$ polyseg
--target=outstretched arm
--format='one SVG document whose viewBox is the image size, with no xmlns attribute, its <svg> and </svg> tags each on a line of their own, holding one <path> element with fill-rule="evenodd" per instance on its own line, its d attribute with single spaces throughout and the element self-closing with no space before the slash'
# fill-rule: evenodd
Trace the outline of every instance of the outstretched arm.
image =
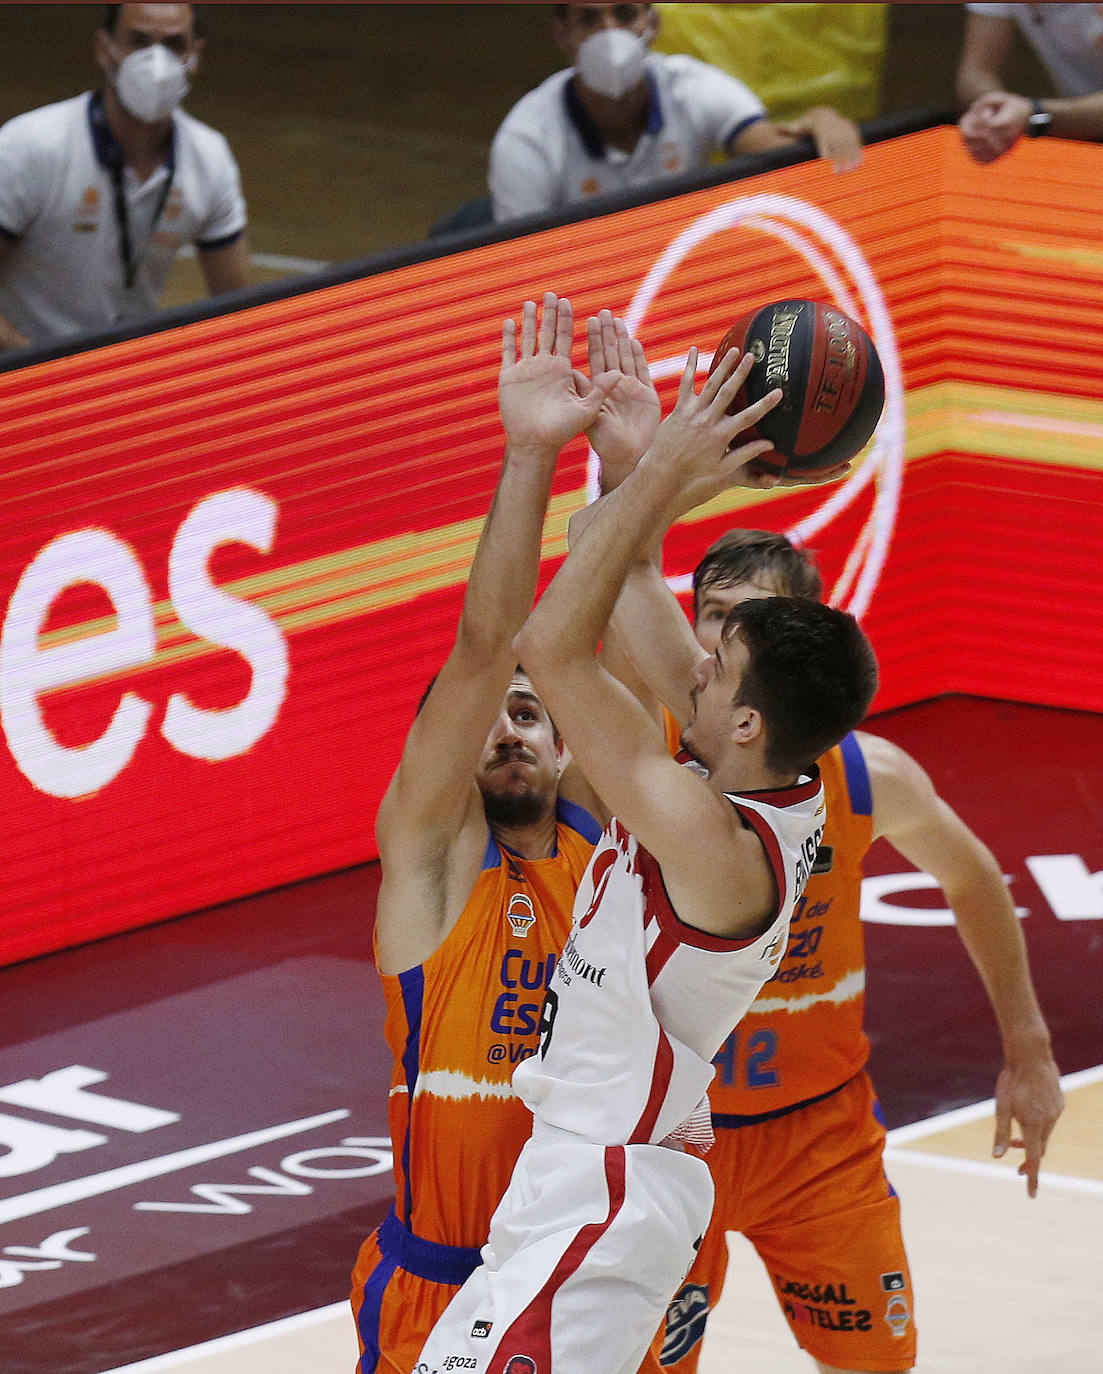
<svg viewBox="0 0 1103 1374">
<path fill-rule="evenodd" d="M 604 392 L 573 372 L 570 357 L 573 321 L 570 303 L 548 293 L 538 326 L 535 302 L 525 303 L 519 340 L 514 320 L 504 322 L 498 404 L 507 441 L 497 489 L 479 540 L 452 649 L 408 735 L 401 760 L 381 805 L 376 829 L 389 890 L 409 881 L 441 890 L 451 848 L 462 826 L 474 821 L 483 826 L 481 802 L 474 780 L 478 760 L 516 666 L 512 640 L 532 605 L 539 568 L 541 534 L 554 466 L 560 448 L 594 420 Z M 382 893 L 377 924 L 382 941 L 392 938 L 391 926 L 401 919 L 403 931 L 414 930 L 418 949 L 435 948 L 445 912 L 431 897 L 414 903 L 408 886 L 393 923 Z"/>
<path fill-rule="evenodd" d="M 683 376 L 677 408 L 659 429 L 651 448 L 617 490 L 608 496 L 514 642 L 563 733 L 569 748 L 608 806 L 660 863 L 676 909 L 691 924 L 723 935 L 755 934 L 769 898 L 752 880 L 741 886 L 737 878 L 762 861 L 757 841 L 734 826 L 732 810 L 718 794 L 670 759 L 661 733 L 639 702 L 597 662 L 598 644 L 627 571 L 687 488 L 721 490 L 732 482 L 746 463 L 769 447 L 764 440 L 729 449 L 737 434 L 757 422 L 781 397 L 779 390 L 734 416 L 727 413 L 754 360 L 748 355 L 734 368 L 734 355 L 724 359 L 698 396 L 694 392 L 695 348 Z M 705 875 L 693 858 L 702 848 L 718 857 Z"/>
<path fill-rule="evenodd" d="M 936 879 L 955 915 L 958 933 L 979 973 L 999 1026 L 1005 1061 L 996 1085 L 996 1124 L 993 1153 L 1000 1158 L 1009 1146 L 1023 1148 L 1026 1156 L 1019 1168 L 1031 1197 L 1036 1196 L 1039 1166 L 1050 1134 L 1063 1108 L 1058 1070 L 1052 1056 L 1049 1033 L 1034 993 L 1023 936 L 1011 899 L 993 854 L 937 794 L 928 775 L 907 753 L 878 736 L 860 733 L 858 738 L 872 778 L 874 833 L 886 837 L 909 861 Z M 1012 1120 L 1019 1124 L 1020 1135 L 1012 1137 Z"/>
</svg>

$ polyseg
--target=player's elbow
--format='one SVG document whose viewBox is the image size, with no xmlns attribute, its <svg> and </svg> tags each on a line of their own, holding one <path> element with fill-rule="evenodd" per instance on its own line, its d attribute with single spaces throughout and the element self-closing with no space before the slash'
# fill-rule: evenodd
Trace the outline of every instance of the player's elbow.
<svg viewBox="0 0 1103 1374">
<path fill-rule="evenodd" d="M 538 672 L 543 668 L 544 659 L 540 646 L 540 638 L 534 634 L 528 621 L 514 637 L 512 643 L 512 651 L 518 663 L 523 665 L 530 677 L 534 671 Z"/>
<path fill-rule="evenodd" d="M 544 625 L 539 614 L 534 613 L 512 642 L 515 659 L 542 695 L 562 674 L 569 656 L 549 628 Z"/>
</svg>

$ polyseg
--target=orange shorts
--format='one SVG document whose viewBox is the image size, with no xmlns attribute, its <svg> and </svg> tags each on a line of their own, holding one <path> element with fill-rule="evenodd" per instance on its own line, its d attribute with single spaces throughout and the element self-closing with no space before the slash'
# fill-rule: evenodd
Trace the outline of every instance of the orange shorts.
<svg viewBox="0 0 1103 1374">
<path fill-rule="evenodd" d="M 862 1072 L 834 1094 L 791 1113 L 749 1125 L 716 1129 L 716 1142 L 707 1155 L 717 1194 L 712 1221 L 695 1263 L 671 1306 L 651 1352 L 668 1371 L 695 1373 L 708 1314 L 720 1298 L 728 1261 L 725 1232 L 742 1232 L 753 1245 L 770 1274 L 778 1301 L 799 1345 L 816 1360 L 845 1370 L 904 1371 L 914 1366 L 916 1351 L 913 1291 L 901 1234 L 898 1199 L 884 1173 L 882 1161 L 885 1134 L 871 1080 Z"/>
<path fill-rule="evenodd" d="M 463 1282 L 461 1274 L 454 1275 L 458 1282 L 451 1283 L 420 1276 L 403 1266 L 398 1248 L 393 1245 L 380 1246 L 380 1231 L 397 1225 L 390 1217 L 383 1227 L 372 1233 L 360 1248 L 352 1278 L 351 1302 L 361 1348 L 355 1374 L 411 1374 L 428 1334 Z M 404 1240 L 400 1230 L 396 1239 Z"/>
</svg>

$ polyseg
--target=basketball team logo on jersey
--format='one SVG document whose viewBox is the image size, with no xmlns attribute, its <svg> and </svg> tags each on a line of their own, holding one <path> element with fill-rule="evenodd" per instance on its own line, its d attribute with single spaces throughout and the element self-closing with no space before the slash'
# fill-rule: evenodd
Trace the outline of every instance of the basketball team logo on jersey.
<svg viewBox="0 0 1103 1374">
<path fill-rule="evenodd" d="M 522 893 L 515 893 L 511 898 L 507 908 L 506 915 L 514 935 L 518 938 L 526 938 L 529 930 L 537 922 L 533 903 L 529 897 Z"/>
<path fill-rule="evenodd" d="M 660 1365 L 666 1366 L 678 1363 L 703 1338 L 709 1313 L 709 1290 L 707 1285 L 686 1284 L 671 1302 L 666 1313 L 664 1338 L 660 1356 Z"/>
<path fill-rule="evenodd" d="M 910 1319 L 910 1310 L 907 1301 L 904 1297 L 897 1295 L 890 1298 L 886 1308 L 885 1320 L 890 1327 L 894 1339 L 902 1339 L 905 1335 Z"/>
</svg>

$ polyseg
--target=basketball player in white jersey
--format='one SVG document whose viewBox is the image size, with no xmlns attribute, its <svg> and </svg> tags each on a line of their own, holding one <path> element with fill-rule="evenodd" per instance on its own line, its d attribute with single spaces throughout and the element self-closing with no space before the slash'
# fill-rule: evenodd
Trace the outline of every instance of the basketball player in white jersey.
<svg viewBox="0 0 1103 1374">
<path fill-rule="evenodd" d="M 731 450 L 732 441 L 781 399 L 778 391 L 732 417 L 727 413 L 754 360 L 729 355 L 695 395 L 696 350 L 691 350 L 676 407 L 631 476 L 607 497 L 514 644 L 581 768 L 614 812 L 578 891 L 573 926 L 545 1003 L 540 1054 L 517 1068 L 513 1087 L 534 1113 L 534 1130 L 493 1219 L 481 1266 L 457 1294 L 423 1347 L 417 1374 L 473 1369 L 490 1374 L 523 1368 L 535 1374 L 634 1374 L 705 1229 L 713 1200 L 707 1165 L 684 1144 L 709 1140 L 706 1088 L 713 1075 L 712 1057 L 783 954 L 790 912 L 808 874 L 824 823 L 823 795 L 814 760 L 861 721 L 876 688 L 873 652 L 852 617 L 817 603 L 784 597 L 748 603 L 733 610 L 717 650 L 698 670 L 684 743 L 699 766 L 672 761 L 659 726 L 598 661 L 598 644 L 624 578 L 639 553 L 671 517 L 738 481 L 744 466 L 770 446 L 759 440 Z"/>
</svg>

